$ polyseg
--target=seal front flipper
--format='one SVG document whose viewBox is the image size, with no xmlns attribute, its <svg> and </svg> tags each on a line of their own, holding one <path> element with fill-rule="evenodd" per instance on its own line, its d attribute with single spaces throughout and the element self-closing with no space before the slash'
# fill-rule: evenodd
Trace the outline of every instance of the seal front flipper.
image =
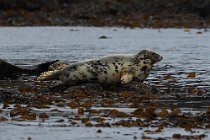
<svg viewBox="0 0 210 140">
<path fill-rule="evenodd" d="M 132 69 L 131 71 L 131 69 L 133 68 L 123 68 L 120 75 L 120 83 L 122 84 L 126 84 L 130 83 L 133 79 Z"/>
<path fill-rule="evenodd" d="M 121 80 L 121 84 L 126 84 L 130 83 L 133 79 L 133 75 L 130 73 L 128 73 L 122 76 L 121 77 L 120 82 Z"/>
</svg>

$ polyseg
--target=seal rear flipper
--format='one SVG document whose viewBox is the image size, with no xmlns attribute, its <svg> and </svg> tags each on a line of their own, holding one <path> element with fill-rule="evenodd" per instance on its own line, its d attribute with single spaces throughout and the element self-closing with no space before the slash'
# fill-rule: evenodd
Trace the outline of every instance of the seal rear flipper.
<svg viewBox="0 0 210 140">
<path fill-rule="evenodd" d="M 41 73 L 39 77 L 38 76 L 37 81 L 53 80 L 59 80 L 60 71 L 58 70 L 54 70 L 56 71 L 50 71 Z"/>
<path fill-rule="evenodd" d="M 50 61 L 43 63 L 33 66 L 29 69 L 25 69 L 27 70 L 31 70 L 30 71 L 29 75 L 39 75 L 44 72 L 49 70 L 47 69 L 53 64 L 59 62 L 59 60 L 54 60 L 56 61 Z"/>
</svg>

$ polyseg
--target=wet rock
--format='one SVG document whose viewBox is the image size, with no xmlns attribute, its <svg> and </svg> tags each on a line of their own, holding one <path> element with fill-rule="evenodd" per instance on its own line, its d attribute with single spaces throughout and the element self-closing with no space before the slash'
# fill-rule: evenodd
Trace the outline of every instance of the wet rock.
<svg viewBox="0 0 210 140">
<path fill-rule="evenodd" d="M 70 93 L 75 94 L 80 92 L 81 94 L 81 90 L 84 94 L 89 95 L 96 95 L 103 94 L 103 92 L 109 91 L 118 93 L 119 92 L 125 92 L 123 91 L 133 92 L 141 95 L 142 94 L 159 94 L 159 89 L 154 86 L 148 84 L 136 82 L 132 82 L 132 83 L 125 85 L 101 85 L 97 83 L 88 83 L 80 85 L 70 87 L 66 88 L 68 87 L 66 85 L 64 88 L 62 84 L 61 87 L 62 88 L 56 87 L 57 89 L 61 89 L 61 88 L 66 89 L 62 92 L 66 93 Z"/>
<path fill-rule="evenodd" d="M 4 122 L 9 120 L 5 117 L 0 117 L 0 122 Z"/>
<path fill-rule="evenodd" d="M 103 35 L 98 38 L 100 39 L 108 39 L 110 37 L 108 37 L 104 35 Z"/>
<path fill-rule="evenodd" d="M 30 113 L 31 109 L 26 107 L 16 107 L 18 108 L 13 108 L 15 109 L 11 110 L 10 115 L 11 117 L 19 115 L 23 115 L 28 114 Z"/>
<path fill-rule="evenodd" d="M 27 103 L 31 102 L 33 95 L 33 94 L 28 93 L 24 94 L 19 91 L 18 89 L 14 88 L 0 88 L 0 103 L 4 102 L 13 104 L 18 103 L 26 104 Z"/>
<path fill-rule="evenodd" d="M 70 87 L 65 90 L 64 92 L 71 92 L 81 90 L 89 93 L 93 92 L 91 93 L 100 92 L 104 89 L 103 88 L 100 84 L 96 83 L 87 83 L 85 84 L 79 85 Z"/>
<path fill-rule="evenodd" d="M 42 113 L 38 116 L 40 117 L 38 118 L 45 119 L 49 118 L 49 115 L 46 113 Z"/>
<path fill-rule="evenodd" d="M 4 88 L 0 88 L 0 103 L 3 102 L 15 103 L 17 101 L 21 98 L 21 93 L 16 89 Z"/>
<path fill-rule="evenodd" d="M 102 133 L 102 131 L 103 130 L 99 129 L 95 132 L 100 133 Z"/>
</svg>

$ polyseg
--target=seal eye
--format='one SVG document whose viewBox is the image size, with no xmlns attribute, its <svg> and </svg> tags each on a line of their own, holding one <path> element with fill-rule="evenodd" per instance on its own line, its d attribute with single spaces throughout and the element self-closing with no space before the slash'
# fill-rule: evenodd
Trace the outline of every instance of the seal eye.
<svg viewBox="0 0 210 140">
<path fill-rule="evenodd" d="M 141 71 L 147 71 L 148 67 L 147 69 L 147 66 L 143 66 L 141 69 Z"/>
<path fill-rule="evenodd" d="M 155 53 L 151 53 L 152 56 L 155 56 Z"/>
</svg>

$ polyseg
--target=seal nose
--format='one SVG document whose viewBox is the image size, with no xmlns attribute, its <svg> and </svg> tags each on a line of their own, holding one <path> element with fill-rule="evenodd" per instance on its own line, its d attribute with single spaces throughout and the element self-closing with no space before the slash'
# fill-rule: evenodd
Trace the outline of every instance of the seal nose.
<svg viewBox="0 0 210 140">
<path fill-rule="evenodd" d="M 160 62 L 163 58 L 161 55 L 159 58 L 159 60 Z"/>
</svg>

